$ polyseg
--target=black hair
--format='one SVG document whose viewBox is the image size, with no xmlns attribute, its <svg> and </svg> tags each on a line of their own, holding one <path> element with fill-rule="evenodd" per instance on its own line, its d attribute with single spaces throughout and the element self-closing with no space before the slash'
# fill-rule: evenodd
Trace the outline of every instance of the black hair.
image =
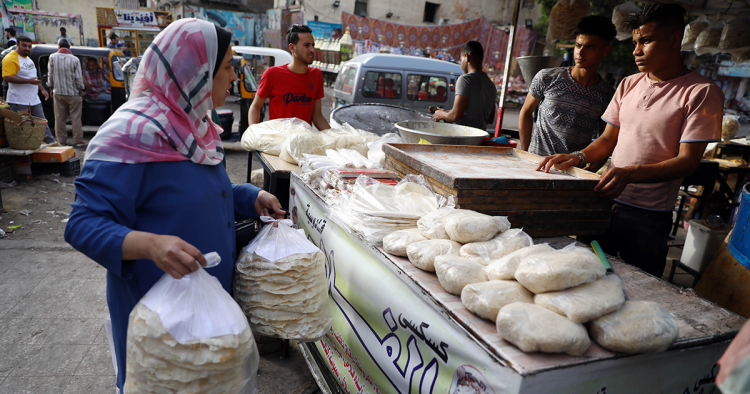
<svg viewBox="0 0 750 394">
<path fill-rule="evenodd" d="M 632 14 L 628 27 L 633 30 L 637 29 L 645 24 L 653 22 L 660 27 L 670 27 L 682 33 L 685 26 L 684 16 L 686 15 L 686 11 L 682 6 L 675 4 L 655 3 L 657 4 L 646 4 L 642 10 L 638 13 Z"/>
<path fill-rule="evenodd" d="M 333 32 L 339 32 L 337 33 L 342 34 L 342 29 L 340 28 L 333 28 Z"/>
<path fill-rule="evenodd" d="M 232 35 L 230 32 L 222 28 L 217 25 L 214 25 L 215 27 L 217 38 L 217 57 L 212 77 L 215 77 L 222 64 L 225 55 L 231 43 Z"/>
<path fill-rule="evenodd" d="M 15 29 L 9 27 L 5 29 L 5 32 L 7 32 L 12 36 L 10 37 L 14 37 L 16 36 L 16 32 Z"/>
<path fill-rule="evenodd" d="M 292 44 L 296 45 L 299 40 L 299 33 L 312 33 L 312 29 L 306 25 L 302 25 L 294 24 L 287 30 L 286 39 L 287 45 Z"/>
<path fill-rule="evenodd" d="M 19 43 L 22 42 L 27 42 L 32 43 L 32 41 L 29 37 L 25 36 L 20 36 L 16 38 Z"/>
<path fill-rule="evenodd" d="M 119 38 L 114 32 L 111 32 L 109 36 L 110 39 Z"/>
<path fill-rule="evenodd" d="M 67 31 L 68 30 L 64 27 L 60 27 L 60 29 L 58 30 L 63 31 L 63 30 Z"/>
<path fill-rule="evenodd" d="M 475 63 L 481 65 L 483 61 L 484 51 L 482 46 L 479 42 L 475 41 L 468 41 L 462 49 L 461 54 L 468 54 L 474 59 Z"/>
<path fill-rule="evenodd" d="M 592 15 L 583 18 L 577 25 L 573 31 L 573 36 L 576 37 L 581 34 L 586 35 L 591 35 L 599 37 L 608 44 L 614 39 L 617 33 L 616 26 L 612 23 L 611 19 L 600 15 Z"/>
<path fill-rule="evenodd" d="M 64 38 L 62 38 L 57 42 L 60 48 L 70 48 L 70 44 L 68 40 Z"/>
</svg>

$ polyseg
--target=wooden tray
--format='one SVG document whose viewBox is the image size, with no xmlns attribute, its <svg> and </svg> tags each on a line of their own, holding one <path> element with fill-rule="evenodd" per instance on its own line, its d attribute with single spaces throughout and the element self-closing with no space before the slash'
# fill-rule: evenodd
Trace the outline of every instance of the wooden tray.
<svg viewBox="0 0 750 394">
<path fill-rule="evenodd" d="M 592 191 L 599 179 L 598 175 L 576 168 L 546 173 L 535 170 L 543 157 L 510 148 L 473 146 L 399 144 L 386 144 L 383 148 L 386 158 L 386 168 L 397 172 L 401 175 L 422 173 L 438 194 L 455 197 L 457 207 L 494 215 L 508 216 L 514 227 L 523 227 L 531 236 L 598 235 L 607 231 L 612 215 L 612 201 L 602 198 Z"/>
</svg>

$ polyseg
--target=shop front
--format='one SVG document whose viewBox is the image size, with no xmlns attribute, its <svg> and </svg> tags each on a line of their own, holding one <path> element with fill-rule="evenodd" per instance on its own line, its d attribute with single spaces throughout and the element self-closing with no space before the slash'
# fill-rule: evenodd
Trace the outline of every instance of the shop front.
<svg viewBox="0 0 750 394">
<path fill-rule="evenodd" d="M 103 47 L 108 45 L 110 33 L 115 33 L 119 38 L 118 48 L 122 50 L 125 56 L 132 57 L 142 56 L 157 34 L 173 21 L 173 16 L 171 12 L 161 11 L 129 10 L 97 7 L 97 18 L 99 45 Z"/>
</svg>

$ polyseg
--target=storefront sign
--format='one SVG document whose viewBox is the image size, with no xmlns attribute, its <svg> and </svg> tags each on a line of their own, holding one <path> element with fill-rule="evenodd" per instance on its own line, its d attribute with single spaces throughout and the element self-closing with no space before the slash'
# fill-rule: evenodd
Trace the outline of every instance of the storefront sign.
<svg viewBox="0 0 750 394">
<path fill-rule="evenodd" d="M 153 11 L 145 11 L 129 10 L 115 9 L 114 11 L 117 21 L 117 27 L 125 29 L 136 29 L 140 30 L 144 29 L 155 30 L 159 30 L 159 23 Z"/>
<path fill-rule="evenodd" d="M 315 21 L 307 21 L 306 23 L 312 30 L 312 35 L 316 38 L 331 38 L 333 33 L 333 29 L 339 29 L 340 33 L 339 38 L 343 35 L 342 26 L 341 24 L 330 23 Z"/>
</svg>

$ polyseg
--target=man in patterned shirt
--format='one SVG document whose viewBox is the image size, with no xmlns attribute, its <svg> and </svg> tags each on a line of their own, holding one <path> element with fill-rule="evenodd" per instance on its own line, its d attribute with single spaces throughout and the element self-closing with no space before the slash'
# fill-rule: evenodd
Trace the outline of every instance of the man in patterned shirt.
<svg viewBox="0 0 750 394">
<path fill-rule="evenodd" d="M 578 151 L 588 146 L 594 136 L 603 130 L 605 123 L 600 119 L 616 90 L 596 72 L 602 60 L 610 51 L 612 39 L 616 36 L 616 29 L 609 18 L 601 16 L 590 16 L 582 19 L 573 32 L 576 39 L 574 53 L 575 65 L 571 67 L 561 67 L 541 70 L 534 78 L 519 117 L 519 132 L 522 149 L 541 156 Z M 536 108 L 540 109 L 535 123 L 532 118 L 532 114 Z"/>
<path fill-rule="evenodd" d="M 88 63 L 88 68 L 83 72 L 85 89 L 85 95 L 86 99 L 91 99 L 111 101 L 111 96 L 107 91 L 105 75 L 95 58 L 88 58 L 87 65 Z"/>
<path fill-rule="evenodd" d="M 72 54 L 68 40 L 63 38 L 58 41 L 59 51 L 50 56 L 48 69 L 48 83 L 53 92 L 55 119 L 55 134 L 59 143 L 66 144 L 67 137 L 66 118 L 70 115 L 73 137 L 73 141 L 70 145 L 77 145 L 83 143 L 83 134 L 81 121 L 82 107 L 82 96 L 84 87 L 80 62 L 78 58 Z"/>
</svg>

